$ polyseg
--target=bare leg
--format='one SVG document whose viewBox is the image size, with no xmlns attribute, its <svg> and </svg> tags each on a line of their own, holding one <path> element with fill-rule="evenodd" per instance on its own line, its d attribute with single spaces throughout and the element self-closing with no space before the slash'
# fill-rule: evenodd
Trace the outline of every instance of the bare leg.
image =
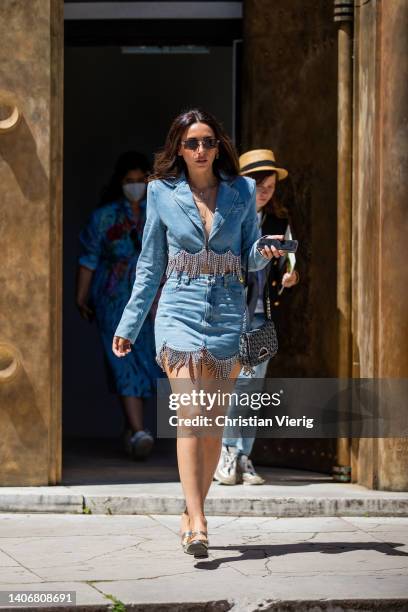
<svg viewBox="0 0 408 612">
<path fill-rule="evenodd" d="M 191 529 L 204 529 L 196 525 L 198 520 L 205 521 L 204 512 L 203 499 L 201 485 L 201 475 L 203 471 L 203 455 L 199 437 L 196 435 L 187 436 L 181 435 L 178 428 L 177 435 L 177 453 L 179 473 L 188 511 L 182 513 L 181 528 L 181 532 Z M 171 385 L 173 392 L 191 393 L 193 389 L 198 389 L 200 385 L 199 380 L 199 373 L 196 367 L 192 366 L 169 370 L 167 364 L 165 364 L 165 369 Z"/>
<path fill-rule="evenodd" d="M 201 483 L 203 499 L 205 500 L 213 480 L 213 478 L 219 459 L 221 452 L 223 431 L 219 428 L 218 433 L 220 435 L 215 436 L 201 437 L 200 439 L 203 447 L 204 459 L 204 469 L 202 475 L 202 481 Z M 232 369 L 229 381 L 222 386 L 225 387 L 225 391 L 232 390 L 236 379 L 237 378 L 242 366 L 240 364 L 236 364 Z M 203 376 L 211 377 L 210 373 L 203 367 Z M 218 414 L 227 412 L 228 406 L 225 406 L 224 410 L 218 410 Z"/>
<path fill-rule="evenodd" d="M 200 442 L 200 438 L 196 436 L 190 437 L 177 437 L 177 452 L 179 472 L 188 511 L 188 515 L 183 512 L 182 521 L 182 530 L 190 529 L 206 529 L 206 523 L 204 513 L 204 502 L 201 487 L 201 474 L 203 470 L 204 459 Z"/>
<path fill-rule="evenodd" d="M 133 431 L 138 431 L 143 429 L 143 402 L 142 398 L 138 397 L 130 396 L 120 396 L 120 397 L 127 420 L 130 427 Z"/>
<path fill-rule="evenodd" d="M 183 512 L 181 531 L 189 529 L 207 531 L 207 522 L 204 512 L 204 504 L 220 456 L 223 431 L 220 427 L 217 432 L 207 436 L 203 435 L 177 436 L 177 453 L 180 478 L 188 510 L 188 515 Z M 184 367 L 170 371 L 166 363 L 165 366 L 166 372 L 171 384 L 173 392 L 189 393 L 194 389 L 212 389 L 219 384 L 224 391 L 232 388 L 241 368 L 239 364 L 234 367 L 229 381 L 215 381 L 212 374 L 208 371 L 205 365 L 201 363 L 200 376 L 196 370 L 195 375 L 196 382 L 192 383 L 191 374 L 192 365 L 188 368 Z M 197 536 L 199 540 L 204 536 Z M 218 414 L 223 411 L 218 410 Z"/>
</svg>

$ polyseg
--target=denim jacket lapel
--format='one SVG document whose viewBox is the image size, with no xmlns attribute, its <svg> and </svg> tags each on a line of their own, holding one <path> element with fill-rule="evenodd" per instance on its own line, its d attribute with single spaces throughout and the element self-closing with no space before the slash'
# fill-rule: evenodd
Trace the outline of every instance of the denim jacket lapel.
<svg viewBox="0 0 408 612">
<path fill-rule="evenodd" d="M 182 180 L 178 180 L 174 192 L 174 199 L 179 206 L 190 219 L 199 232 L 202 237 L 205 237 L 201 218 L 197 207 L 194 201 L 191 190 L 187 182 L 184 177 Z"/>
<path fill-rule="evenodd" d="M 239 196 L 239 192 L 229 184 L 229 181 L 223 178 L 220 182 L 217 195 L 216 206 L 213 222 L 209 237 L 209 242 L 216 235 L 224 223 L 230 211 L 235 204 L 236 200 Z"/>
</svg>

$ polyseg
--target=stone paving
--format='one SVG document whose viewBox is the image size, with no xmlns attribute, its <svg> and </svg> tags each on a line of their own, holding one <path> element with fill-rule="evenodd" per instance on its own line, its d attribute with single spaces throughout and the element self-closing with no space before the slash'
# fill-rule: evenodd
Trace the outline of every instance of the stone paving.
<svg viewBox="0 0 408 612">
<path fill-rule="evenodd" d="M 136 515 L 14 514 L 0 514 L 0 590 L 75 590 L 78 609 L 101 610 L 110 608 L 116 610 L 230 610 L 242 612 L 266 610 L 391 610 L 408 610 L 408 517 L 316 517 L 294 518 L 208 516 L 210 548 L 208 559 L 197 559 L 182 552 L 178 535 L 180 517 L 175 515 Z"/>
</svg>

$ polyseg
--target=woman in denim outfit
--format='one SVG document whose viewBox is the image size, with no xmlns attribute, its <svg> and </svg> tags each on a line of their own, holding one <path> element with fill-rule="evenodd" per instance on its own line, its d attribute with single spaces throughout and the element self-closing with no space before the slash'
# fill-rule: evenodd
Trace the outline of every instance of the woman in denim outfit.
<svg viewBox="0 0 408 612">
<path fill-rule="evenodd" d="M 148 183 L 147 202 L 147 218 L 133 291 L 115 334 L 112 347 L 115 355 L 124 356 L 130 351 L 157 291 L 163 272 L 167 278 L 160 296 L 155 322 L 156 357 L 169 379 L 173 391 L 189 392 L 214 388 L 214 382 L 230 390 L 241 367 L 239 360 L 239 343 L 245 307 L 243 268 L 247 262 L 250 270 L 259 270 L 266 266 L 271 258 L 283 254 L 275 249 L 266 248 L 258 250 L 257 245 L 260 235 L 255 208 L 256 192 L 254 179 L 239 176 L 238 158 L 230 139 L 216 119 L 204 111 L 194 109 L 178 115 L 171 126 L 163 150 L 156 156 L 154 172 Z M 216 434 L 182 436 L 177 428 L 177 451 L 179 471 L 186 504 L 182 517 L 181 533 L 184 552 L 200 556 L 207 554 L 208 538 L 204 504 L 220 454 L 222 429 Z"/>
<path fill-rule="evenodd" d="M 278 166 L 273 151 L 269 149 L 257 149 L 246 152 L 239 157 L 241 174 L 252 177 L 256 182 L 256 205 L 259 227 L 267 234 L 288 234 L 290 230 L 288 211 L 275 195 L 276 184 L 288 176 L 287 170 Z M 255 329 L 263 325 L 266 319 L 266 283 L 268 285 L 272 318 L 279 331 L 278 316 L 281 300 L 278 291 L 292 287 L 300 281 L 297 270 L 287 270 L 287 257 L 272 260 L 263 270 L 248 273 L 248 322 L 250 329 Z M 233 485 L 240 483 L 253 485 L 264 484 L 265 479 L 257 473 L 250 458 L 256 434 L 256 427 L 246 427 L 244 431 L 241 427 L 241 437 L 223 437 L 221 454 L 214 478 L 222 484 Z M 254 367 L 254 372 L 249 379 L 242 369 L 235 385 L 236 393 L 244 393 L 247 387 L 253 392 L 257 391 L 261 392 L 263 388 L 263 380 L 266 375 L 269 359 Z M 228 411 L 230 417 L 237 416 L 237 405 L 232 401 Z M 251 415 L 250 407 L 247 415 L 240 413 L 244 418 Z"/>
</svg>

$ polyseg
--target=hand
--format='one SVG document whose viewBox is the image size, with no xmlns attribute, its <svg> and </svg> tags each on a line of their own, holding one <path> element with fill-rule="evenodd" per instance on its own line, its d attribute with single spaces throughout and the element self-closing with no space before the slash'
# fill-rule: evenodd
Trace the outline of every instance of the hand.
<svg viewBox="0 0 408 612">
<path fill-rule="evenodd" d="M 298 283 L 299 277 L 298 273 L 294 269 L 293 271 L 289 273 L 287 272 L 283 275 L 282 280 L 282 286 L 288 288 Z"/>
<path fill-rule="evenodd" d="M 82 318 L 83 318 L 89 322 L 91 322 L 93 319 L 95 315 L 94 311 L 85 303 L 83 302 L 77 302 L 76 304 Z"/>
<path fill-rule="evenodd" d="M 131 350 L 131 344 L 130 340 L 118 336 L 114 336 L 113 340 L 112 349 L 113 353 L 118 357 L 123 357 L 127 355 Z"/>
<path fill-rule="evenodd" d="M 265 257 L 269 259 L 273 257 L 277 257 L 278 258 L 283 255 L 285 255 L 285 251 L 279 250 L 275 248 L 277 247 L 271 246 L 272 247 L 266 246 L 260 250 L 260 253 Z M 265 237 L 272 238 L 281 240 L 285 239 L 283 235 L 268 235 Z"/>
</svg>

